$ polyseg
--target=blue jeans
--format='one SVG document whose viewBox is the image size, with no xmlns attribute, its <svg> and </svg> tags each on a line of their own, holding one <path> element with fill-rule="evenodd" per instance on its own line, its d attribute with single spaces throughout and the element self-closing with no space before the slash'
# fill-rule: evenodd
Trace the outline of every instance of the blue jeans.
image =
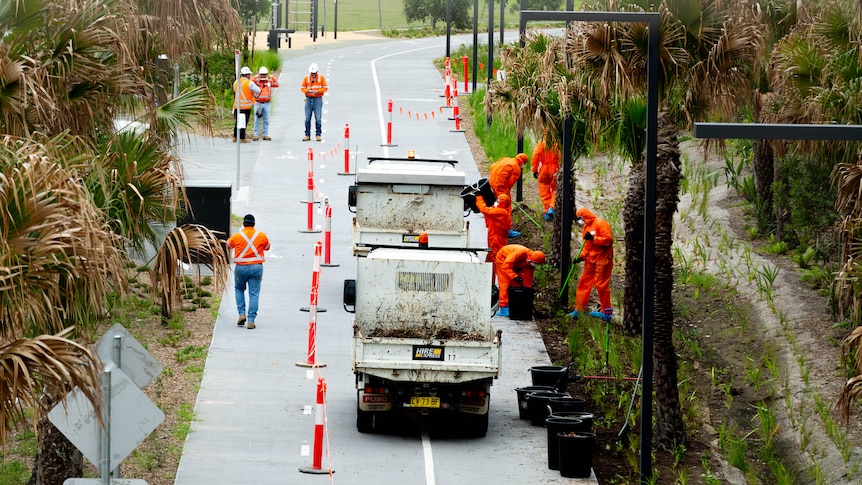
<svg viewBox="0 0 862 485">
<path fill-rule="evenodd" d="M 305 136 L 310 136 L 310 126 L 312 111 L 315 117 L 315 136 L 322 136 L 322 128 L 321 123 L 323 99 L 322 97 L 306 97 L 305 108 Z"/>
<path fill-rule="evenodd" d="M 260 290 L 263 272 L 263 264 L 255 264 L 241 265 L 237 264 L 234 269 L 235 279 L 235 295 L 238 315 L 246 315 L 246 305 L 245 296 L 246 284 L 248 287 L 249 299 L 248 306 L 247 319 L 249 323 L 254 323 L 257 314 Z"/>
<path fill-rule="evenodd" d="M 269 136 L 269 128 L 270 102 L 260 102 L 255 104 L 254 133 L 255 138 L 260 135 L 265 136 Z M 262 130 L 260 129 L 262 124 Z"/>
</svg>

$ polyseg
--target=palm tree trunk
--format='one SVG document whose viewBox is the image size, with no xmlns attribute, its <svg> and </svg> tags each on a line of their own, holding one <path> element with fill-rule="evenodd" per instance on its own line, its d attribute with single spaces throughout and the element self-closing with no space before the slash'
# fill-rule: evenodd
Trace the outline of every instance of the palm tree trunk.
<svg viewBox="0 0 862 485">
<path fill-rule="evenodd" d="M 642 332 L 643 270 L 643 252 L 644 244 L 643 237 L 644 229 L 645 167 L 644 162 L 632 164 L 629 177 L 629 186 L 623 213 L 625 232 L 625 290 L 623 298 L 623 329 L 627 334 L 633 336 L 638 335 Z"/>
<path fill-rule="evenodd" d="M 67 478 L 83 478 L 83 457 L 81 453 L 48 419 L 46 414 L 40 418 L 38 426 L 39 441 L 40 445 L 38 449 L 30 479 L 28 485 L 55 485 L 62 484 Z M 47 396 L 43 398 L 49 402 L 45 409 L 49 409 L 60 400 Z"/>
<path fill-rule="evenodd" d="M 653 355 L 655 363 L 656 415 L 656 440 L 659 445 L 668 448 L 685 443 L 685 435 L 678 390 L 677 372 L 678 368 L 673 340 L 674 323 L 672 294 L 673 288 L 673 218 L 679 203 L 680 155 L 676 128 L 665 112 L 661 114 L 659 120 L 656 195 L 657 199 L 656 216 L 655 276 L 654 341 Z"/>
<path fill-rule="evenodd" d="M 770 140 L 754 140 L 754 156 L 753 163 L 754 179 L 762 214 L 758 214 L 758 228 L 762 234 L 768 234 L 770 228 L 765 225 L 771 225 L 774 220 L 773 211 L 773 199 L 772 186 L 774 174 L 774 154 Z"/>
</svg>

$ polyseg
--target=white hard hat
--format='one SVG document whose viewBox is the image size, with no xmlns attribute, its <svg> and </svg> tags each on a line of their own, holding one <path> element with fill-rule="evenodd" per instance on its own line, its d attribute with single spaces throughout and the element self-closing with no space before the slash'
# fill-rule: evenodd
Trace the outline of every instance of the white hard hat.
<svg viewBox="0 0 862 485">
<path fill-rule="evenodd" d="M 318 66 L 316 63 L 312 63 L 309 67 L 309 73 L 317 73 L 318 71 Z"/>
<path fill-rule="evenodd" d="M 259 74 L 268 74 L 268 70 L 266 66 L 261 66 L 259 70 Z"/>
<path fill-rule="evenodd" d="M 252 74 L 252 72 L 249 67 L 245 66 L 243 66 L 240 71 L 242 75 L 245 75 Z"/>
</svg>

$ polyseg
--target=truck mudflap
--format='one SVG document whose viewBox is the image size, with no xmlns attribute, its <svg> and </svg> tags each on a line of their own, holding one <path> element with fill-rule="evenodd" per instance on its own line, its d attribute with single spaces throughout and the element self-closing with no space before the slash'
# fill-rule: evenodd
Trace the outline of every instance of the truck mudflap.
<svg viewBox="0 0 862 485">
<path fill-rule="evenodd" d="M 353 371 L 396 382 L 421 382 L 449 384 L 470 382 L 499 376 L 502 349 L 498 337 L 492 341 L 432 340 L 405 338 L 365 338 L 360 336 L 353 339 Z"/>
</svg>

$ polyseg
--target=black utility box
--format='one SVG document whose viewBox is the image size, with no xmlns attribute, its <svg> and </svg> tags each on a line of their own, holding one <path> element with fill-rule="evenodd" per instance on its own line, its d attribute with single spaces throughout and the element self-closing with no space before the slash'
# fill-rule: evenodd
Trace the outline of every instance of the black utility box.
<svg viewBox="0 0 862 485">
<path fill-rule="evenodd" d="M 231 196 L 232 188 L 230 182 L 196 182 L 186 184 L 185 189 L 189 205 L 185 206 L 184 214 L 177 221 L 177 227 L 186 224 L 197 224 L 202 225 L 214 232 L 217 238 L 225 241 L 231 234 Z M 195 261 L 194 254 L 191 263 L 200 264 L 206 261 Z"/>
</svg>

